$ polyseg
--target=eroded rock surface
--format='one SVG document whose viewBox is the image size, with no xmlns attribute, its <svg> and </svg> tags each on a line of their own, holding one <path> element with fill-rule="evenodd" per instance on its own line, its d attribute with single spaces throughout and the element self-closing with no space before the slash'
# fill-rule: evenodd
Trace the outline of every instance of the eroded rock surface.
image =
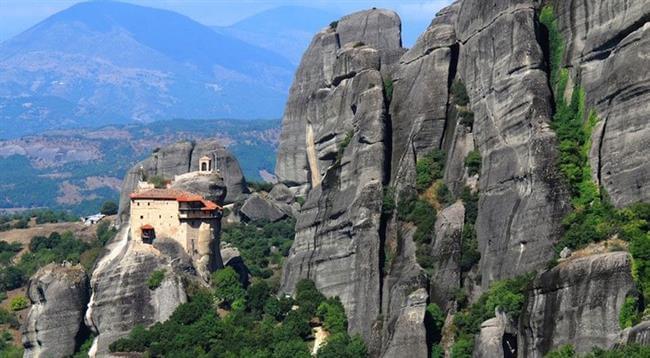
<svg viewBox="0 0 650 358">
<path fill-rule="evenodd" d="M 600 121 L 592 136 L 592 150 L 590 154 L 593 175 L 606 190 L 616 206 L 623 206 L 634 202 L 650 200 L 650 163 L 647 159 L 650 146 L 650 127 L 647 122 L 650 115 L 650 73 L 647 69 L 650 49 L 650 3 L 645 1 L 607 0 L 594 3 L 574 0 L 558 0 L 553 3 L 566 50 L 564 62 L 570 69 L 573 83 L 580 82 L 586 93 L 586 108 L 596 110 Z M 571 87 L 564 96 L 569 97 Z"/>
<path fill-rule="evenodd" d="M 409 357 L 427 357 L 428 351 L 425 324 L 426 307 L 427 303 L 428 295 L 425 289 L 418 289 L 409 295 L 405 307 L 402 308 L 397 319 L 394 323 L 394 327 L 388 331 L 395 332 L 388 342 L 386 342 L 387 348 L 382 357 L 405 357 L 405 352 L 409 352 Z"/>
<path fill-rule="evenodd" d="M 466 86 L 474 116 L 474 139 L 482 157 L 482 167 L 479 184 L 480 194 L 478 219 L 476 225 L 481 255 L 480 267 L 483 288 L 494 280 L 507 278 L 544 267 L 553 254 L 552 244 L 559 238 L 562 218 L 568 209 L 567 196 L 558 175 L 558 169 L 555 164 L 557 156 L 555 133 L 549 128 L 552 112 L 552 98 L 545 69 L 545 59 L 536 34 L 536 1 L 463 1 L 458 16 L 456 27 L 458 39 L 461 43 L 458 67 L 459 75 Z"/>
<path fill-rule="evenodd" d="M 371 339 L 373 323 L 380 313 L 381 279 L 379 261 L 381 246 L 380 225 L 383 185 L 386 176 L 385 167 L 386 109 L 383 91 L 384 85 L 381 70 L 384 46 L 399 46 L 399 41 L 374 43 L 377 33 L 399 33 L 399 21 L 396 14 L 380 10 L 370 10 L 345 17 L 339 21 L 336 31 L 328 29 L 316 35 L 302 62 L 294 83 L 283 122 L 283 131 L 276 170 L 279 180 L 296 191 L 307 190 L 308 195 L 297 219 L 295 240 L 283 269 L 282 288 L 283 292 L 292 292 L 300 278 L 311 278 L 326 296 L 340 296 L 349 318 L 350 331 L 359 333 L 367 340 Z M 349 36 L 346 29 L 355 29 L 349 23 L 374 25 L 361 34 Z M 373 21 L 374 17 L 381 19 L 388 17 L 391 21 Z"/>
<path fill-rule="evenodd" d="M 590 352 L 593 347 L 608 348 L 619 341 L 619 313 L 627 295 L 635 289 L 631 271 L 631 259 L 627 252 L 613 252 L 572 259 L 540 275 L 533 284 L 533 289 L 523 310 L 519 338 L 521 353 L 527 357 L 540 357 L 561 345 L 572 344 L 578 352 Z"/>
<path fill-rule="evenodd" d="M 28 314 L 22 328 L 23 334 L 24 357 L 58 357 L 71 356 L 75 351 L 79 339 L 84 339 L 83 335 L 84 331 L 83 319 L 90 293 L 88 276 L 80 265 L 75 266 L 56 264 L 50 264 L 40 269 L 30 280 L 27 295 L 32 303 Z"/>
<path fill-rule="evenodd" d="M 97 335 L 90 352 L 90 356 L 104 356 L 108 353 L 109 345 L 116 340 L 127 335 L 134 326 L 139 325 L 148 326 L 156 322 L 161 322 L 170 317 L 176 307 L 188 300 L 180 278 L 173 270 L 171 259 L 152 246 L 130 240 L 128 236 L 128 225 L 124 225 L 119 231 L 115 240 L 108 247 L 108 253 L 100 259 L 97 264 L 91 280 L 92 294 L 86 313 L 86 323 Z M 155 270 L 165 270 L 165 277 L 159 287 L 151 290 L 148 286 L 149 277 Z"/>
<path fill-rule="evenodd" d="M 252 194 L 242 205 L 239 211 L 240 215 L 248 221 L 256 221 L 263 220 L 273 222 L 280 220 L 286 217 L 287 215 L 282 209 L 271 200 L 268 199 L 259 194 Z"/>
</svg>

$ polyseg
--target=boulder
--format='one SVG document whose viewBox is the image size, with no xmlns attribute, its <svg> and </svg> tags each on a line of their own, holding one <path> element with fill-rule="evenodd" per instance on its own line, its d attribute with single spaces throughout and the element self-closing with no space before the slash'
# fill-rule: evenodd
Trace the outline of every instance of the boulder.
<svg viewBox="0 0 650 358">
<path fill-rule="evenodd" d="M 248 286 L 250 277 L 250 273 L 238 249 L 234 247 L 227 244 L 221 247 L 220 252 L 223 262 L 223 267 L 231 267 L 239 276 L 240 281 L 244 287 Z"/>
<path fill-rule="evenodd" d="M 465 209 L 463 203 L 459 201 L 442 210 L 438 213 L 435 225 L 435 240 L 432 247 L 432 254 L 434 261 L 430 283 L 430 293 L 433 301 L 440 306 L 443 310 L 448 310 L 455 306 L 453 302 L 456 292 L 460 288 L 461 278 L 461 260 L 462 234 L 464 221 Z"/>
<path fill-rule="evenodd" d="M 409 295 L 396 320 L 390 323 L 395 326 L 390 330 L 393 334 L 386 343 L 387 348 L 382 356 L 386 358 L 395 357 L 405 357 L 405 352 L 409 352 L 409 357 L 426 357 L 428 353 L 427 341 L 425 323 L 426 309 L 428 296 L 426 290 L 421 288 L 413 292 Z"/>
<path fill-rule="evenodd" d="M 484 321 L 481 325 L 479 334 L 476 336 L 473 357 L 476 358 L 488 358 L 497 357 L 512 358 L 517 357 L 517 334 L 511 321 L 506 314 L 497 309 L 495 313 L 495 317 Z"/>
<path fill-rule="evenodd" d="M 541 274 L 535 279 L 532 290 L 525 304 L 520 322 L 519 338 L 521 353 L 527 357 L 542 357 L 550 351 L 566 344 L 572 344 L 578 353 L 590 352 L 593 347 L 609 348 L 619 341 L 619 314 L 627 295 L 635 290 L 634 281 L 631 272 L 631 258 L 627 252 L 612 252 L 571 259 L 561 263 L 554 268 Z"/>
<path fill-rule="evenodd" d="M 261 220 L 273 222 L 286 218 L 287 214 L 272 202 L 259 194 L 254 193 L 244 202 L 239 211 L 241 217 L 248 221 L 256 221 Z"/>
<path fill-rule="evenodd" d="M 32 304 L 22 327 L 23 344 L 25 348 L 24 357 L 61 357 L 73 355 L 77 346 L 87 333 L 84 329 L 83 319 L 90 294 L 89 279 L 83 268 L 79 265 L 74 266 L 57 264 L 50 264 L 40 269 L 30 280 L 27 293 Z"/>
</svg>

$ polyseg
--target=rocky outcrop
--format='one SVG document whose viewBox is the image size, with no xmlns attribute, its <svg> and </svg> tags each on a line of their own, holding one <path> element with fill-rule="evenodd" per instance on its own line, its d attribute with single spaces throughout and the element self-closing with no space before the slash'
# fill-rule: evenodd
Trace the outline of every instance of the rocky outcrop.
<svg viewBox="0 0 650 358">
<path fill-rule="evenodd" d="M 643 1 L 609 0 L 595 3 L 573 0 L 557 0 L 552 2 L 565 45 L 564 64 L 569 67 L 573 83 L 578 83 L 584 88 L 586 96 L 586 107 L 596 111 L 600 120 L 593 134 L 590 157 L 594 177 L 607 191 L 615 205 L 622 206 L 638 201 L 650 201 L 650 164 L 647 160 L 650 143 L 650 127 L 647 119 L 650 115 L 650 107 L 646 105 L 650 99 L 650 74 L 647 70 L 648 60 L 647 54 L 650 50 L 650 3 Z M 573 88 L 568 88 L 567 97 Z"/>
<path fill-rule="evenodd" d="M 273 222 L 280 220 L 286 217 L 288 215 L 275 204 L 272 201 L 268 200 L 259 194 L 253 194 L 244 202 L 239 211 L 241 217 L 247 221 L 257 221 L 261 220 Z"/>
<path fill-rule="evenodd" d="M 618 319 L 620 310 L 627 295 L 635 289 L 634 282 L 631 273 L 631 259 L 627 252 L 613 252 L 572 259 L 538 276 L 525 306 L 520 321 L 519 338 L 521 353 L 527 357 L 541 357 L 553 349 L 566 344 L 572 344 L 578 352 L 589 352 L 593 347 L 608 348 L 618 342 L 620 329 Z"/>
<path fill-rule="evenodd" d="M 280 181 L 298 191 L 311 188 L 297 218 L 295 241 L 283 268 L 282 288 L 283 292 L 292 292 L 297 282 L 303 278 L 312 278 L 321 292 L 328 296 L 339 296 L 349 318 L 350 331 L 361 334 L 366 340 L 371 340 L 373 320 L 380 314 L 381 276 L 379 264 L 382 242 L 380 235 L 383 183 L 386 176 L 385 167 L 386 110 L 383 92 L 384 83 L 381 71 L 383 46 L 399 46 L 399 41 L 375 43 L 377 32 L 394 33 L 393 27 L 399 24 L 394 13 L 378 10 L 371 10 L 354 14 L 340 20 L 336 29 L 327 29 L 316 35 L 302 62 L 294 83 L 283 122 L 283 132 L 276 170 Z M 361 42 L 343 42 L 354 40 L 347 33 L 337 31 L 355 28 L 347 22 L 375 24 L 354 39 Z M 386 17 L 386 21 L 372 21 Z M 297 136 L 303 139 L 295 143 Z"/>
<path fill-rule="evenodd" d="M 174 270 L 170 258 L 164 255 L 153 246 L 130 240 L 128 225 L 124 225 L 119 231 L 115 240 L 108 247 L 108 252 L 98 262 L 93 273 L 91 282 L 92 294 L 86 313 L 86 323 L 97 336 L 89 353 L 90 357 L 106 355 L 110 344 L 120 338 L 127 335 L 134 326 L 139 325 L 148 326 L 156 322 L 161 322 L 169 318 L 176 307 L 180 304 L 186 302 L 187 297 L 179 276 Z M 147 283 L 152 272 L 157 270 L 165 270 L 165 277 L 158 288 L 150 289 Z"/>
<path fill-rule="evenodd" d="M 476 336 L 473 356 L 474 358 L 513 357 L 517 357 L 517 336 L 515 327 L 508 316 L 504 313 L 497 310 L 495 313 L 495 317 L 484 321 L 481 325 L 479 334 Z"/>
<path fill-rule="evenodd" d="M 71 356 L 80 342 L 84 339 L 85 328 L 83 324 L 84 313 L 89 299 L 89 279 L 83 268 L 79 265 L 75 266 L 55 264 L 50 264 L 40 269 L 30 280 L 27 294 L 32 303 L 22 328 L 23 342 L 25 349 L 24 357 L 56 357 Z"/>
<path fill-rule="evenodd" d="M 466 86 L 474 116 L 474 139 L 482 157 L 482 167 L 479 184 L 480 195 L 478 219 L 476 225 L 481 255 L 480 267 L 483 288 L 494 280 L 511 277 L 543 267 L 553 255 L 552 244 L 559 238 L 562 218 L 568 208 L 568 197 L 559 178 L 555 164 L 557 155 L 555 135 L 549 126 L 552 113 L 552 98 L 545 69 L 545 58 L 537 39 L 536 26 L 536 1 L 462 1 L 456 25 L 457 37 L 461 44 L 458 67 L 458 75 Z"/>
<path fill-rule="evenodd" d="M 224 267 L 230 267 L 237 273 L 239 277 L 239 281 L 245 286 L 247 286 L 249 282 L 250 273 L 238 249 L 227 244 L 222 246 L 220 250 L 220 254 L 222 258 Z"/>
<path fill-rule="evenodd" d="M 397 319 L 394 323 L 394 326 L 389 331 L 394 333 L 386 343 L 386 350 L 382 357 L 405 357 L 405 352 L 409 352 L 409 357 L 426 357 L 428 353 L 427 341 L 425 325 L 425 318 L 428 295 L 425 289 L 418 289 L 409 295 L 405 306 L 401 309 Z"/>
<path fill-rule="evenodd" d="M 206 155 L 212 158 L 215 174 L 205 176 L 184 176 L 183 181 L 175 185 L 180 189 L 189 189 L 208 198 L 212 198 L 219 203 L 230 203 L 244 199 L 249 192 L 240 167 L 235 157 L 226 149 L 216 141 L 201 141 L 197 142 L 183 141 L 162 148 L 156 149 L 150 157 L 134 165 L 128 172 L 122 184 L 118 215 L 120 222 L 124 223 L 128 220 L 130 203 L 129 196 L 136 188 L 138 181 L 156 176 L 171 180 L 176 176 L 197 171 L 199 158 Z"/>
<path fill-rule="evenodd" d="M 345 117 L 351 117 L 357 107 L 340 107 L 334 104 L 328 108 L 313 103 L 322 103 L 322 99 L 334 92 L 339 92 L 338 98 L 347 86 L 338 87 L 342 80 L 353 77 L 372 61 L 374 70 L 387 69 L 397 61 L 395 54 L 401 53 L 400 20 L 395 12 L 377 9 L 359 12 L 347 16 L 336 22 L 335 28 L 329 27 L 316 34 L 304 55 L 293 82 L 284 114 L 276 167 L 276 174 L 278 181 L 288 186 L 294 192 L 305 194 L 311 186 L 316 186 L 324 174 L 328 166 L 332 164 L 337 150 L 336 144 L 342 140 L 350 128 L 336 125 L 341 123 L 333 119 L 345 110 Z M 360 61 L 356 63 L 348 62 L 344 59 Z M 341 49 L 350 43 L 351 48 Z M 316 109 L 325 110 L 317 113 Z M 383 87 L 382 81 L 378 87 Z"/>
<path fill-rule="evenodd" d="M 461 237 L 463 229 L 465 210 L 462 202 L 458 201 L 452 205 L 442 210 L 438 213 L 435 227 L 435 235 L 432 250 L 432 255 L 434 259 L 434 266 L 432 270 L 430 291 L 433 301 L 445 310 L 452 308 L 456 291 L 460 288 L 461 280 Z"/>
<path fill-rule="evenodd" d="M 625 330 L 621 334 L 621 344 L 631 344 L 650 345 L 650 321 L 647 320 Z"/>
</svg>

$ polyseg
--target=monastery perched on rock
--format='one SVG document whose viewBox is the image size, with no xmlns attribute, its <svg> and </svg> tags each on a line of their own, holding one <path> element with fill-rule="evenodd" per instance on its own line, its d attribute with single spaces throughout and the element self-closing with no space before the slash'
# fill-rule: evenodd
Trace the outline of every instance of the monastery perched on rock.
<svg viewBox="0 0 650 358">
<path fill-rule="evenodd" d="M 168 183 L 166 188 L 156 188 L 151 184 L 141 180 L 134 192 L 130 196 L 130 230 L 131 238 L 140 241 L 145 244 L 151 244 L 158 238 L 173 239 L 194 259 L 199 259 L 213 252 L 211 247 L 219 229 L 222 212 L 222 207 L 200 195 L 172 187 L 173 181 Z M 207 175 L 213 175 L 212 163 L 209 157 L 205 156 L 200 158 L 199 171 L 187 173 L 180 176 Z M 182 179 L 176 176 L 174 181 Z"/>
</svg>

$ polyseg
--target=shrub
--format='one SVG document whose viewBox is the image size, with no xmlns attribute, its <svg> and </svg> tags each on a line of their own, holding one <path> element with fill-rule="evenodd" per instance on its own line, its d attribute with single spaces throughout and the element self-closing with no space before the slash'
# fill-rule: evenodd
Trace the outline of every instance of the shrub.
<svg viewBox="0 0 650 358">
<path fill-rule="evenodd" d="M 147 180 L 148 183 L 153 184 L 155 188 L 165 188 L 166 186 L 167 181 L 163 176 L 155 175 L 150 177 Z"/>
<path fill-rule="evenodd" d="M 333 298 L 329 298 L 322 302 L 318 307 L 316 314 L 323 322 L 323 327 L 329 332 L 333 334 L 347 332 L 348 322 L 344 309 L 338 297 Z"/>
<path fill-rule="evenodd" d="M 247 181 L 248 186 L 254 191 L 258 192 L 262 191 L 269 192 L 271 191 L 273 187 L 273 183 L 260 181 Z"/>
<path fill-rule="evenodd" d="M 385 97 L 388 102 L 390 102 L 392 101 L 393 89 L 393 83 L 392 79 L 388 78 L 385 78 L 383 84 L 384 82 L 384 89 Z"/>
<path fill-rule="evenodd" d="M 383 194 L 382 209 L 382 213 L 388 215 L 392 214 L 396 206 L 395 201 L 395 192 L 393 187 L 385 187 L 384 190 Z"/>
<path fill-rule="evenodd" d="M 574 349 L 572 345 L 564 345 L 548 353 L 545 357 L 548 358 L 572 358 L 576 356 L 575 350 Z"/>
<path fill-rule="evenodd" d="M 338 25 L 338 21 L 333 21 L 329 23 L 330 28 L 331 28 L 335 30 L 336 30 L 336 29 Z"/>
<path fill-rule="evenodd" d="M 465 127 L 469 128 L 470 130 L 473 129 L 474 119 L 474 114 L 472 111 L 464 110 L 460 110 L 459 112 L 460 120 L 460 124 Z"/>
<path fill-rule="evenodd" d="M 19 295 L 14 297 L 13 297 L 10 302 L 10 308 L 14 311 L 19 311 L 24 309 L 28 307 L 30 303 L 27 297 L 23 295 Z"/>
<path fill-rule="evenodd" d="M 100 209 L 100 213 L 106 215 L 113 215 L 117 214 L 118 210 L 118 205 L 113 201 L 105 201 L 102 205 Z"/>
<path fill-rule="evenodd" d="M 447 206 L 453 203 L 454 199 L 452 194 L 451 192 L 446 185 L 440 181 L 438 186 L 436 190 L 436 195 L 438 202 L 444 206 Z"/>
<path fill-rule="evenodd" d="M 478 174 L 480 174 L 481 165 L 482 163 L 482 159 L 480 154 L 478 150 L 474 150 L 469 152 L 464 162 L 468 170 L 468 175 L 471 176 Z"/>
<path fill-rule="evenodd" d="M 469 97 L 467 93 L 466 89 L 463 83 L 459 80 L 455 80 L 452 84 L 451 89 L 451 95 L 452 93 L 454 103 L 460 106 L 466 106 L 469 102 Z"/>
<path fill-rule="evenodd" d="M 8 324 L 11 328 L 15 329 L 19 329 L 20 328 L 20 324 L 18 320 L 14 314 L 5 309 L 0 307 L 0 324 Z"/>
<path fill-rule="evenodd" d="M 336 163 L 340 163 L 342 159 L 345 150 L 350 143 L 353 137 L 355 131 L 349 130 L 346 134 L 343 140 L 339 143 L 336 158 Z"/>
<path fill-rule="evenodd" d="M 470 337 L 463 337 L 456 340 L 451 349 L 451 353 L 450 358 L 471 358 L 474 346 L 473 339 Z"/>
<path fill-rule="evenodd" d="M 310 316 L 315 314 L 317 309 L 321 303 L 326 299 L 317 289 L 314 282 L 308 279 L 301 279 L 296 285 L 296 290 L 295 299 L 300 308 L 309 314 Z"/>
<path fill-rule="evenodd" d="M 445 152 L 437 149 L 435 149 L 425 155 L 416 161 L 416 188 L 418 192 L 422 192 L 429 188 L 433 184 L 435 180 L 441 179 L 443 175 L 444 169 Z"/>
<path fill-rule="evenodd" d="M 317 358 L 364 358 L 368 356 L 367 350 L 363 341 L 359 336 L 351 337 L 346 334 L 338 333 L 330 336 L 327 340 L 325 346 L 319 349 L 317 356 Z"/>
<path fill-rule="evenodd" d="M 442 337 L 442 329 L 444 325 L 446 316 L 444 312 L 436 303 L 431 303 L 427 305 L 425 322 L 430 322 L 427 325 L 427 331 L 431 332 L 432 340 L 433 342 L 438 343 Z"/>
<path fill-rule="evenodd" d="M 632 296 L 626 297 L 623 305 L 619 314 L 619 322 L 621 329 L 623 329 L 634 326 L 636 324 L 640 321 L 640 317 L 638 297 Z"/>
<path fill-rule="evenodd" d="M 478 242 L 476 234 L 476 230 L 474 224 L 466 223 L 463 227 L 461 238 L 461 256 L 460 263 L 461 271 L 464 272 L 470 271 L 473 266 L 479 262 L 481 256 L 478 250 Z"/>
<path fill-rule="evenodd" d="M 150 290 L 154 290 L 158 288 L 161 284 L 165 277 L 166 271 L 163 269 L 159 270 L 156 270 L 151 273 L 147 281 L 147 284 Z"/>
<path fill-rule="evenodd" d="M 212 285 L 214 288 L 215 296 L 227 306 L 239 299 L 243 299 L 245 296 L 245 292 L 239 280 L 239 275 L 230 267 L 226 267 L 217 271 L 212 274 Z"/>
</svg>

